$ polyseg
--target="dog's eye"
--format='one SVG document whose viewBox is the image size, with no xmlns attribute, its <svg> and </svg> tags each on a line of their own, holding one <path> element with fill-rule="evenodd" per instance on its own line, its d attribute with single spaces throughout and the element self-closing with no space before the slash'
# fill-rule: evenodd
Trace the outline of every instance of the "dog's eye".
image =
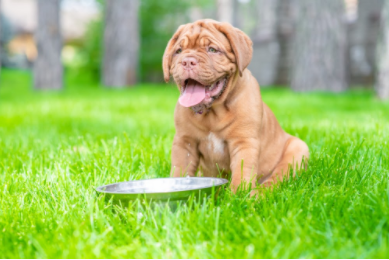
<svg viewBox="0 0 389 260">
<path fill-rule="evenodd" d="M 217 51 L 215 48 L 211 47 L 209 47 L 208 52 L 214 53 L 218 52 Z"/>
<path fill-rule="evenodd" d="M 182 49 L 180 47 L 178 50 L 177 49 L 175 53 L 178 54 L 182 52 Z"/>
</svg>

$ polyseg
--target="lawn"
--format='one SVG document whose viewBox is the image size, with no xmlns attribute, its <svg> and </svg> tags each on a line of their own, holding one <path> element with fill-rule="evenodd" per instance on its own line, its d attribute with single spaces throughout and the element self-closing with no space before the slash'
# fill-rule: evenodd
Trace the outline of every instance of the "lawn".
<svg viewBox="0 0 389 260">
<path fill-rule="evenodd" d="M 196 202 L 190 207 L 183 206 L 174 211 L 165 208 L 159 210 L 140 205 L 127 208 L 114 207 L 95 194 L 94 188 L 100 185 L 122 181 L 169 176 L 171 143 L 174 134 L 173 113 L 179 92 L 170 85 L 143 85 L 123 90 L 107 90 L 82 80 L 68 79 L 66 91 L 58 92 L 32 92 L 30 75 L 25 72 L 3 71 L 1 75 L 0 102 L 0 258 L 235 258 L 389 258 L 389 103 L 377 101 L 371 91 L 355 90 L 337 95 L 321 93 L 298 94 L 286 89 L 262 89 L 263 98 L 273 111 L 286 131 L 306 141 L 312 153 L 308 170 L 265 193 L 265 197 L 259 200 L 248 199 L 241 195 L 233 196 L 227 188 L 216 201 L 208 200 Z"/>
</svg>

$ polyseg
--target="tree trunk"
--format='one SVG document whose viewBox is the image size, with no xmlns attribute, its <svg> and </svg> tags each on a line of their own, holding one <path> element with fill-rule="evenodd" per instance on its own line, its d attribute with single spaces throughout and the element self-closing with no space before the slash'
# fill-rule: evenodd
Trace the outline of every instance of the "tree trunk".
<svg viewBox="0 0 389 260">
<path fill-rule="evenodd" d="M 377 96 L 382 99 L 389 99 L 389 1 L 385 1 L 384 8 L 382 9 L 381 24 L 381 38 L 378 44 L 377 50 L 378 74 L 377 72 L 376 88 Z"/>
<path fill-rule="evenodd" d="M 357 16 L 355 22 L 349 24 L 347 29 L 348 35 L 348 72 L 349 82 L 352 84 L 372 85 L 375 81 L 377 60 L 376 62 L 376 53 L 377 41 L 379 37 L 380 25 L 380 13 L 381 15 L 384 0 L 359 0 L 358 5 Z"/>
<path fill-rule="evenodd" d="M 277 40 L 277 12 L 276 14 L 278 0 L 257 0 L 256 3 L 257 14 L 256 27 L 254 34 L 252 38 L 253 42 L 253 58 L 249 66 L 249 69 L 256 78 L 261 86 L 267 86 L 273 84 L 275 80 L 279 48 Z"/>
<path fill-rule="evenodd" d="M 234 21 L 233 16 L 234 0 L 217 0 L 216 2 L 217 20 L 220 22 L 227 22 L 231 24 L 233 24 Z"/>
<path fill-rule="evenodd" d="M 105 86 L 118 88 L 135 84 L 137 80 L 137 70 L 139 63 L 139 29 L 138 16 L 139 0 L 106 0 L 106 10 L 104 36 L 103 76 L 102 81 Z"/>
<path fill-rule="evenodd" d="M 196 6 L 192 6 L 194 7 L 189 8 L 188 12 L 189 14 L 189 18 L 190 22 L 194 22 L 198 20 L 203 19 L 203 15 L 201 7 Z"/>
<path fill-rule="evenodd" d="M 296 0 L 278 0 L 277 13 L 277 38 L 279 46 L 279 51 L 277 63 L 275 83 L 277 85 L 290 85 L 290 74 L 292 62 L 292 44 L 293 36 L 295 32 L 296 18 Z"/>
<path fill-rule="evenodd" d="M 345 12 L 343 0 L 327 0 L 323 1 L 313 0 L 299 0 L 298 12 L 299 12 L 293 49 L 292 83 L 292 89 L 299 91 L 322 90 L 337 92 L 347 89 L 346 78 L 346 25 L 344 19 Z"/>
<path fill-rule="evenodd" d="M 62 42 L 60 24 L 60 0 L 37 0 L 38 20 L 38 24 L 35 36 L 38 51 L 38 55 L 34 64 L 34 87 L 37 89 L 61 89 L 63 85 L 63 67 L 61 61 L 61 56 Z"/>
</svg>

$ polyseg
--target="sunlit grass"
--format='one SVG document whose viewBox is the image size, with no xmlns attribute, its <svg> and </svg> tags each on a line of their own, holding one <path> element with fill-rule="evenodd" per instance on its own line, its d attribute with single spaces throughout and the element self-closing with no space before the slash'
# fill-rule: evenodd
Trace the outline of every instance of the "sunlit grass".
<svg viewBox="0 0 389 260">
<path fill-rule="evenodd" d="M 193 207 L 180 207 L 174 212 L 167 208 L 160 210 L 136 206 L 126 209 L 113 207 L 94 192 L 94 187 L 115 182 L 169 176 L 171 142 L 174 134 L 173 113 L 178 94 L 170 85 L 149 85 L 123 90 L 105 90 L 93 85 L 80 87 L 71 81 L 64 91 L 39 93 L 31 90 L 29 74 L 3 70 L 0 88 L 0 258 L 155 258 L 159 257 L 188 258 L 260 257 L 297 258 L 389 258 L 389 103 L 378 102 L 370 91 L 353 91 L 339 95 L 325 94 L 297 94 L 284 89 L 262 89 L 263 98 L 274 112 L 285 130 L 305 140 L 312 151 L 309 169 L 294 179 L 283 183 L 272 191 L 267 191 L 265 199 L 255 201 L 241 196 L 232 196 L 227 188 L 215 203 L 208 201 L 195 202 Z"/>
</svg>

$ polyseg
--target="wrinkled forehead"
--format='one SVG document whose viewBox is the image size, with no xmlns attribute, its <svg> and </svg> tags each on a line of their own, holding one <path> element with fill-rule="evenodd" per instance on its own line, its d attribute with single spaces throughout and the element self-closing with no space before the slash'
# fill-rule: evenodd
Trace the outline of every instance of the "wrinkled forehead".
<svg viewBox="0 0 389 260">
<path fill-rule="evenodd" d="M 229 42 L 226 36 L 218 30 L 211 24 L 203 23 L 194 23 L 186 25 L 186 26 L 177 41 L 178 45 L 183 48 L 192 48 L 205 47 L 213 44 L 220 48 L 224 49 L 224 51 L 231 52 L 232 50 Z"/>
</svg>

